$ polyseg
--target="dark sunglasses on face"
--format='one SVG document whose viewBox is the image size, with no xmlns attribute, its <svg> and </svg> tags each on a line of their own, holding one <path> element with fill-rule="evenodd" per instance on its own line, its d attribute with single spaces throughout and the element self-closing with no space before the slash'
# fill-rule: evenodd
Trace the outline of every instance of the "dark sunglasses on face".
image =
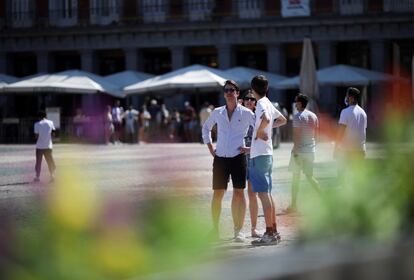
<svg viewBox="0 0 414 280">
<path fill-rule="evenodd" d="M 234 93 L 236 90 L 237 89 L 231 88 L 225 88 L 224 91 L 226 93 Z"/>
<path fill-rule="evenodd" d="M 254 98 L 244 98 L 244 101 L 256 101 L 256 99 Z"/>
</svg>

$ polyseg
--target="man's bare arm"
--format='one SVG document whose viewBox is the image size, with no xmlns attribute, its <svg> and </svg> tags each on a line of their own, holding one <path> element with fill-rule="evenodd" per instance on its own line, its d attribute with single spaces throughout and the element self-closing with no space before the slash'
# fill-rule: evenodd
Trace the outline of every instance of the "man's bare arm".
<svg viewBox="0 0 414 280">
<path fill-rule="evenodd" d="M 261 117 L 261 121 L 258 129 L 257 132 L 255 140 L 258 139 L 262 139 L 260 140 L 266 141 L 268 140 L 268 136 L 266 132 L 265 131 L 266 126 L 270 123 L 270 119 L 265 115 L 267 114 L 263 114 Z"/>
<path fill-rule="evenodd" d="M 287 123 L 287 119 L 283 116 L 282 115 L 280 116 L 274 120 L 273 124 L 273 128 L 275 128 L 285 125 Z"/>
<path fill-rule="evenodd" d="M 295 155 L 297 152 L 298 146 L 299 148 L 299 143 L 301 135 L 301 129 L 298 127 L 294 127 L 293 130 L 293 146 L 292 153 Z"/>
</svg>

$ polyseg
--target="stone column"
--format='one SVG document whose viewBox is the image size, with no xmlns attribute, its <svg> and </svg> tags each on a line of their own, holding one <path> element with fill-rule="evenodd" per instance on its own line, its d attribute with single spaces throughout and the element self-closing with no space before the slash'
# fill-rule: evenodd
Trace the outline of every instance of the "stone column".
<svg viewBox="0 0 414 280">
<path fill-rule="evenodd" d="M 267 70 L 270 72 L 281 75 L 285 74 L 286 68 L 286 59 L 282 44 L 278 43 L 267 44 Z M 269 99 L 276 101 L 282 104 L 286 104 L 286 95 L 283 90 L 271 88 L 269 90 Z"/>
<path fill-rule="evenodd" d="M 125 59 L 125 66 L 126 70 L 132 70 L 136 71 L 137 69 L 137 60 L 138 56 L 137 53 L 137 49 L 133 48 L 127 48 L 129 49 L 124 49 Z"/>
<path fill-rule="evenodd" d="M 49 55 L 47 51 L 39 51 L 36 53 L 37 59 L 37 72 L 40 73 L 45 72 L 45 73 L 49 72 Z"/>
<path fill-rule="evenodd" d="M 81 69 L 85 71 L 92 72 L 94 72 L 95 68 L 94 66 L 93 51 L 91 50 L 82 50 L 81 53 Z"/>
<path fill-rule="evenodd" d="M 232 46 L 228 44 L 223 44 L 225 45 L 219 45 L 216 47 L 218 52 L 218 60 L 219 68 L 224 70 L 232 67 L 233 60 L 232 53 Z"/>
<path fill-rule="evenodd" d="M 145 72 L 144 59 L 144 55 L 142 50 L 138 49 L 137 52 L 137 71 Z"/>
<path fill-rule="evenodd" d="M 373 132 L 377 130 L 380 121 L 377 116 L 378 115 L 371 112 L 378 112 L 384 109 L 374 100 L 389 99 L 385 102 L 390 102 L 392 97 L 389 93 L 384 91 L 385 88 L 379 84 L 375 84 L 370 87 L 363 89 L 361 100 L 361 106 L 367 111 L 368 121 L 369 124 L 367 130 Z M 370 61 L 371 69 L 375 71 L 382 72 L 386 72 L 386 64 L 388 53 L 386 50 L 386 45 L 384 40 L 371 40 L 370 43 Z M 372 92 L 376 99 L 369 100 L 367 99 L 368 89 Z M 395 88 L 392 90 L 398 91 L 398 85 L 395 85 Z"/>
<path fill-rule="evenodd" d="M 335 65 L 336 59 L 336 55 L 334 43 L 330 41 L 318 41 L 318 68 L 317 70 L 325 68 L 331 66 Z M 319 90 L 320 94 L 318 102 L 321 110 L 335 115 L 336 109 L 336 89 L 333 87 L 328 87 L 320 87 Z"/>
<path fill-rule="evenodd" d="M 329 41 L 322 41 L 318 42 L 318 68 L 320 69 L 334 65 L 336 60 L 335 57 L 336 53 L 335 52 L 334 43 L 333 43 Z"/>
<path fill-rule="evenodd" d="M 7 63 L 7 53 L 5 52 L 0 52 L 0 73 L 8 74 Z"/>
<path fill-rule="evenodd" d="M 279 43 L 274 43 L 276 44 L 271 44 L 267 45 L 267 67 L 269 72 L 271 72 L 282 75 L 285 73 L 286 65 L 286 60 L 285 55 L 283 51 L 283 45 Z"/>
<path fill-rule="evenodd" d="M 374 40 L 370 42 L 370 53 L 371 69 L 375 71 L 384 72 L 386 67 L 385 63 L 386 61 L 386 55 L 387 53 L 385 49 L 385 42 L 382 40 Z"/>
<path fill-rule="evenodd" d="M 172 70 L 176 70 L 185 66 L 186 66 L 186 61 L 185 48 L 181 46 L 170 47 L 172 63 Z"/>
</svg>

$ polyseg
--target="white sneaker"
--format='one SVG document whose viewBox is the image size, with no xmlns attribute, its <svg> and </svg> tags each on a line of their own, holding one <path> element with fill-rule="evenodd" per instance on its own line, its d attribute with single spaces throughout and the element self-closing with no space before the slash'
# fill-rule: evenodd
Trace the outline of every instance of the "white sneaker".
<svg viewBox="0 0 414 280">
<path fill-rule="evenodd" d="M 234 237 L 234 241 L 240 243 L 241 243 L 245 242 L 245 238 L 246 239 L 244 234 L 239 230 L 235 230 Z"/>
</svg>

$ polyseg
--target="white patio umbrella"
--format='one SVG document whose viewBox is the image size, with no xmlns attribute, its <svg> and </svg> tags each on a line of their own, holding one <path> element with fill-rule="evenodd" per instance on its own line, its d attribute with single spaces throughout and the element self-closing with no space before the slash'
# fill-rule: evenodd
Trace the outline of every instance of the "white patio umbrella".
<svg viewBox="0 0 414 280">
<path fill-rule="evenodd" d="M 131 70 L 126 70 L 128 71 L 124 71 L 113 74 L 103 77 L 106 80 L 111 83 L 118 85 L 121 89 L 127 86 L 135 84 L 143 81 L 150 78 L 154 77 L 154 75 L 142 72 L 135 71 Z"/>
<path fill-rule="evenodd" d="M 1 89 L 5 86 L 12 83 L 17 82 L 19 79 L 16 77 L 11 76 L 4 74 L 0 74 L 0 89 Z"/>
<path fill-rule="evenodd" d="M 179 89 L 184 90 L 189 89 L 193 91 L 197 90 L 199 91 L 216 90 L 223 86 L 227 79 L 234 79 L 233 76 L 220 70 L 201 65 L 195 65 L 186 67 L 152 78 L 146 80 L 142 82 L 131 85 L 124 88 L 124 93 L 128 95 L 131 94 L 142 94 L 150 92 L 164 92 L 168 93 L 170 91 Z"/>
<path fill-rule="evenodd" d="M 332 66 L 318 70 L 317 73 L 317 79 L 319 86 L 365 86 L 376 83 L 383 82 L 392 81 L 397 79 L 391 75 L 362 68 L 346 65 L 339 64 L 339 65 Z M 300 83 L 299 76 L 298 76 L 281 81 L 276 86 L 281 89 L 294 89 L 299 88 Z"/>
<path fill-rule="evenodd" d="M 318 108 L 316 101 L 318 99 L 319 95 L 318 81 L 316 72 L 316 68 L 312 44 L 310 38 L 304 38 L 302 51 L 301 64 L 299 78 L 299 84 L 300 92 L 310 97 L 311 99 L 308 105 L 308 109 L 314 112 L 317 112 Z"/>
<path fill-rule="evenodd" d="M 287 78 L 288 77 L 279 75 L 269 72 L 247 67 L 236 67 L 223 71 L 225 72 L 233 76 L 235 76 L 234 77 L 241 88 L 249 88 L 252 78 L 257 75 L 262 75 L 266 76 L 269 82 L 269 87 L 274 88 L 276 88 L 277 84 L 281 81 L 287 79 Z"/>
<path fill-rule="evenodd" d="M 76 94 L 94 94 L 100 92 L 105 93 L 117 97 L 125 97 L 118 86 L 107 81 L 102 77 L 89 72 L 78 70 L 68 70 L 62 72 L 50 74 L 45 74 L 22 80 L 4 87 L 4 92 L 14 92 L 18 93 L 27 92 L 46 92 Z"/>
</svg>

